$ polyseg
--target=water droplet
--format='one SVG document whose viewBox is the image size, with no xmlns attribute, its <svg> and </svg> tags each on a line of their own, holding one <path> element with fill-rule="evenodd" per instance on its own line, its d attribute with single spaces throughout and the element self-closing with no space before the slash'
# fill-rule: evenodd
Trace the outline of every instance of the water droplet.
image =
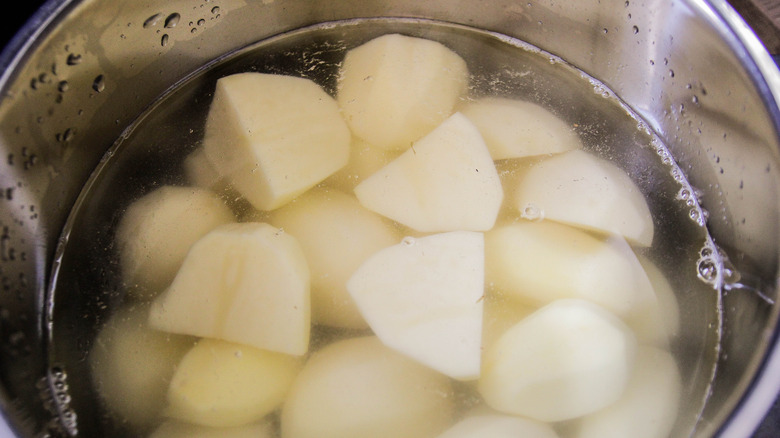
<svg viewBox="0 0 780 438">
<path fill-rule="evenodd" d="M 221 11 L 220 10 L 219 6 L 215 6 L 211 9 L 211 13 L 213 14 L 217 14 Z"/>
<path fill-rule="evenodd" d="M 96 92 L 100 92 L 104 91 L 105 87 L 105 80 L 104 75 L 101 74 L 96 77 L 93 81 L 92 87 Z"/>
<path fill-rule="evenodd" d="M 544 217 L 544 212 L 536 205 L 532 203 L 527 203 L 521 212 L 521 217 L 528 220 L 535 221 L 541 221 Z"/>
<path fill-rule="evenodd" d="M 672 79 L 675 75 L 674 70 L 670 69 L 669 71 L 669 75 Z"/>
<path fill-rule="evenodd" d="M 181 16 L 177 13 L 171 13 L 165 20 L 164 28 L 172 28 L 176 26 L 180 20 Z"/>
<path fill-rule="evenodd" d="M 414 237 L 410 236 L 407 236 L 402 239 L 402 244 L 406 246 L 412 246 L 416 244 L 416 240 Z"/>
<path fill-rule="evenodd" d="M 603 28 L 602 30 L 604 34 L 607 34 L 608 33 L 608 29 L 607 28 Z"/>
<path fill-rule="evenodd" d="M 632 28 L 632 30 L 634 34 L 638 34 L 639 33 L 639 29 L 638 26 L 634 25 Z"/>
<path fill-rule="evenodd" d="M 697 97 L 699 96 L 693 95 L 691 99 L 694 104 L 698 104 L 699 102 L 699 98 Z"/>
<path fill-rule="evenodd" d="M 706 258 L 699 261 L 697 268 L 697 276 L 706 282 L 711 283 L 717 279 L 718 271 L 716 263 L 710 258 Z"/>
<path fill-rule="evenodd" d="M 73 53 L 69 54 L 66 61 L 67 65 L 72 66 L 74 66 L 80 64 L 82 60 L 82 56 L 78 54 L 71 54 Z"/>
<path fill-rule="evenodd" d="M 159 20 L 163 17 L 163 13 L 158 13 L 146 19 L 143 24 L 143 28 L 147 28 L 156 25 Z"/>
<path fill-rule="evenodd" d="M 69 90 L 69 84 L 67 81 L 63 80 L 64 81 L 59 82 L 57 87 L 58 91 L 63 92 L 63 93 Z"/>
<path fill-rule="evenodd" d="M 199 26 L 203 26 L 205 23 L 205 19 L 200 19 L 199 21 L 198 19 L 197 25 Z"/>
</svg>

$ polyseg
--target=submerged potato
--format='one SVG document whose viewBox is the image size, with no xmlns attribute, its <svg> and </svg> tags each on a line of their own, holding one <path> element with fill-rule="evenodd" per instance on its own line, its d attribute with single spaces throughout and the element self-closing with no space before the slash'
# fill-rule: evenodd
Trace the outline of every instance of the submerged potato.
<svg viewBox="0 0 780 438">
<path fill-rule="evenodd" d="M 147 438 L 274 438 L 271 425 L 267 422 L 231 427 L 211 427 L 198 425 L 172 420 L 168 420 L 163 423 L 154 430 Z"/>
<path fill-rule="evenodd" d="M 436 127 L 450 115 L 458 99 L 467 89 L 468 75 L 466 63 L 457 54 L 438 42 L 396 34 L 389 34 L 374 39 L 347 52 L 341 68 L 338 84 L 337 99 L 346 120 L 354 134 L 374 145 L 387 150 L 406 150 L 414 142 Z"/>
<path fill-rule="evenodd" d="M 559 438 L 554 430 L 547 424 L 524 418 L 506 415 L 494 414 L 478 414 L 465 418 L 436 438 Z"/>
<path fill-rule="evenodd" d="M 447 378 L 387 348 L 376 337 L 361 337 L 335 342 L 313 354 L 294 382 L 281 414 L 281 438 L 428 438 L 444 430 L 451 423 L 454 406 L 451 387 Z"/>
</svg>

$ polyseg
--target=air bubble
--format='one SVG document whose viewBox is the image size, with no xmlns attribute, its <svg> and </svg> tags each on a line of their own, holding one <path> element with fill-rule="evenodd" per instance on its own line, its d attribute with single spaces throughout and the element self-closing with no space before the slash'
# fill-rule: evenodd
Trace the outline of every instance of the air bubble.
<svg viewBox="0 0 780 438">
<path fill-rule="evenodd" d="M 639 33 L 639 29 L 638 26 L 634 25 L 632 28 L 634 34 L 638 34 Z"/>
<path fill-rule="evenodd" d="M 697 274 L 699 278 L 708 283 L 713 283 L 717 279 L 718 273 L 718 269 L 716 264 L 711 258 L 706 258 L 699 261 L 697 268 Z"/>
<path fill-rule="evenodd" d="M 215 6 L 211 9 L 211 13 L 214 14 L 219 14 L 220 10 L 219 6 Z"/>
<path fill-rule="evenodd" d="M 169 39 L 169 35 L 167 34 L 163 34 L 163 35 L 161 38 L 161 46 L 163 46 L 163 47 L 167 45 Z"/>
<path fill-rule="evenodd" d="M 69 83 L 66 81 L 64 80 L 59 82 L 57 88 L 59 92 L 64 92 L 68 91 L 69 87 Z"/>
<path fill-rule="evenodd" d="M 522 210 L 521 215 L 522 218 L 533 221 L 541 221 L 544 217 L 544 212 L 536 205 L 532 203 L 528 203 Z"/>
<path fill-rule="evenodd" d="M 92 87 L 96 92 L 100 92 L 104 91 L 105 87 L 105 80 L 104 75 L 101 74 L 96 77 L 93 81 Z"/>
<path fill-rule="evenodd" d="M 407 236 L 402 239 L 402 244 L 409 247 L 410 246 L 412 246 L 416 244 L 416 240 L 414 237 L 410 236 Z"/>
<path fill-rule="evenodd" d="M 82 60 L 82 56 L 78 54 L 69 54 L 66 61 L 67 65 L 72 66 L 74 66 L 80 64 Z"/>
<path fill-rule="evenodd" d="M 161 12 L 150 17 L 145 20 L 142 26 L 143 28 L 147 28 L 156 25 L 159 20 L 164 16 Z"/>
<path fill-rule="evenodd" d="M 199 26 L 203 26 L 205 23 L 205 19 L 200 19 L 199 21 L 198 19 L 197 25 Z"/>
<path fill-rule="evenodd" d="M 165 20 L 164 27 L 167 28 L 172 28 L 176 26 L 180 20 L 181 16 L 177 13 L 173 13 L 168 16 Z"/>
</svg>

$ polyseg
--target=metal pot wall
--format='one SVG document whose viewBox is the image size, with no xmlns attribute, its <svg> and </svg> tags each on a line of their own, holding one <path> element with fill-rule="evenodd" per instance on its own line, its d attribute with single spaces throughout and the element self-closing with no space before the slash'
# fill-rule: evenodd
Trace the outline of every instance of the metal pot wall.
<svg viewBox="0 0 780 438">
<path fill-rule="evenodd" d="M 780 245 L 780 73 L 756 37 L 725 1 L 676 0 L 582 1 L 454 1 L 176 0 L 170 1 L 52 0 L 45 5 L 2 54 L 0 84 L 0 365 L 1 406 L 10 427 L 22 437 L 69 432 L 68 383 L 62 379 L 61 371 L 47 362 L 46 292 L 57 257 L 56 249 L 68 214 L 89 176 L 126 127 L 157 97 L 193 70 L 224 54 L 276 34 L 321 22 L 368 17 L 406 17 L 432 19 L 490 30 L 523 40 L 556 55 L 604 83 L 645 120 L 664 141 L 693 186 L 701 190 L 703 207 L 710 212 L 707 225 L 718 246 L 726 253 L 742 280 L 725 284 L 722 306 L 724 324 L 717 373 L 694 435 L 748 437 L 775 398 L 780 387 L 780 349 L 777 294 Z M 85 351 L 90 341 L 85 337 L 74 340 Z"/>
</svg>

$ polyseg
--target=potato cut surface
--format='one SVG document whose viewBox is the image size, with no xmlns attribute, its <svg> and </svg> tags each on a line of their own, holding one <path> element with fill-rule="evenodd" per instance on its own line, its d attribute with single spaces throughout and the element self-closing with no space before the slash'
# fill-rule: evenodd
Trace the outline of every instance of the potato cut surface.
<svg viewBox="0 0 780 438">
<path fill-rule="evenodd" d="M 214 427 L 229 427 L 246 425 L 258 421 L 281 405 L 293 380 L 300 370 L 300 359 L 289 355 L 262 350 L 253 347 L 212 339 L 202 339 L 182 358 L 171 381 L 167 396 L 168 403 L 164 415 L 190 423 Z"/>
<path fill-rule="evenodd" d="M 495 97 L 487 97 L 466 104 L 458 110 L 476 125 L 482 135 L 494 160 L 517 158 L 559 153 L 582 148 L 581 143 L 576 133 L 562 120 L 538 104 L 519 100 Z"/>
<path fill-rule="evenodd" d="M 501 412 L 528 417 L 536 420 L 553 422 L 573 419 L 596 411 L 617 401 L 627 385 L 633 366 L 636 353 L 636 340 L 628 328 L 616 317 L 599 306 L 583 300 L 568 299 L 556 301 L 538 310 L 508 330 L 486 352 L 478 389 L 489 406 Z"/>
<path fill-rule="evenodd" d="M 191 246 L 201 237 L 218 226 L 236 221 L 233 213 L 215 193 L 201 188 L 172 186 L 163 186 L 143 196 L 130 205 L 121 219 L 117 229 L 116 239 L 119 252 L 123 278 L 131 295 L 139 298 L 148 299 L 163 291 L 172 281 Z"/>
<path fill-rule="evenodd" d="M 396 438 L 428 438 L 440 433 L 451 423 L 454 407 L 451 385 L 446 377 L 414 362 L 383 345 L 377 338 L 372 336 L 347 339 L 333 343 L 314 353 L 294 382 L 281 414 L 281 438 Z"/>
<path fill-rule="evenodd" d="M 242 73 L 219 78 L 209 112 L 204 140 L 205 154 L 220 174 L 257 209 L 270 210 L 279 207 L 331 175 L 345 165 L 349 158 L 350 133 L 335 101 L 313 81 L 290 76 L 256 73 Z"/>
<path fill-rule="evenodd" d="M 352 193 L 355 186 L 381 168 L 393 158 L 397 157 L 401 153 L 394 151 L 388 151 L 372 145 L 364 140 L 357 137 L 353 137 L 350 149 L 350 158 L 347 165 L 334 174 L 325 181 L 327 185 L 341 190 L 345 192 Z"/>
<path fill-rule="evenodd" d="M 347 282 L 356 269 L 371 255 L 382 249 L 395 244 L 400 240 L 400 235 L 384 218 L 365 208 L 353 197 L 337 190 L 315 188 L 283 207 L 273 212 L 269 221 L 297 239 L 306 257 L 311 275 L 312 320 L 316 323 L 339 327 L 354 328 L 368 328 L 367 324 L 347 290 Z"/>
<path fill-rule="evenodd" d="M 503 199 L 503 190 L 493 161 L 478 130 L 464 115 L 456 113 L 423 138 L 418 141 L 408 150 L 355 187 L 354 192 L 364 206 L 413 229 L 420 232 L 473 231 L 484 231 L 490 229 L 494 224 Z"/>
<path fill-rule="evenodd" d="M 468 72 L 466 63 L 460 56 L 438 42 L 396 34 L 380 36 L 347 52 L 341 69 L 338 85 L 337 100 L 353 133 L 374 145 L 387 150 L 406 150 L 415 141 L 427 134 L 450 115 L 457 101 L 465 93 L 468 82 Z"/>
<path fill-rule="evenodd" d="M 535 165 L 524 174 L 517 187 L 513 204 L 520 213 L 529 209 L 538 210 L 544 218 L 605 233 L 615 233 L 623 236 L 633 244 L 645 247 L 652 245 L 654 230 L 653 220 L 644 196 L 636 185 L 623 170 L 608 161 L 581 150 L 576 150 L 553 156 Z"/>
<path fill-rule="evenodd" d="M 461 231 L 438 234 L 419 238 L 407 237 L 400 243 L 379 251 L 361 265 L 349 281 L 347 287 L 369 325 L 382 342 L 401 353 L 453 378 L 462 380 L 475 379 L 479 376 L 480 365 L 484 284 L 484 246 L 482 233 Z"/>
<path fill-rule="evenodd" d="M 267 422 L 262 422 L 242 426 L 230 427 L 211 427 L 198 425 L 172 420 L 167 420 L 159 426 L 150 434 L 148 438 L 273 438 L 272 430 L 270 426 Z"/>
<path fill-rule="evenodd" d="M 547 424 L 524 418 L 497 414 L 482 414 L 467 417 L 456 424 L 442 434 L 437 437 L 440 438 L 558 438 L 556 432 Z"/>
<path fill-rule="evenodd" d="M 310 325 L 309 271 L 303 252 L 295 238 L 268 224 L 262 223 L 225 224 L 205 236 L 194 245 L 169 289 L 153 302 L 149 317 L 150 325 L 160 330 L 237 342 L 263 349 L 296 355 L 305 354 L 308 348 Z"/>
<path fill-rule="evenodd" d="M 680 326 L 680 311 L 676 296 L 669 282 L 659 268 L 644 256 L 637 256 L 649 279 L 655 295 L 655 300 L 648 300 L 644 305 L 638 306 L 627 315 L 625 319 L 627 324 L 635 333 L 640 344 L 654 346 L 668 349 L 671 339 L 679 334 Z"/>
</svg>

